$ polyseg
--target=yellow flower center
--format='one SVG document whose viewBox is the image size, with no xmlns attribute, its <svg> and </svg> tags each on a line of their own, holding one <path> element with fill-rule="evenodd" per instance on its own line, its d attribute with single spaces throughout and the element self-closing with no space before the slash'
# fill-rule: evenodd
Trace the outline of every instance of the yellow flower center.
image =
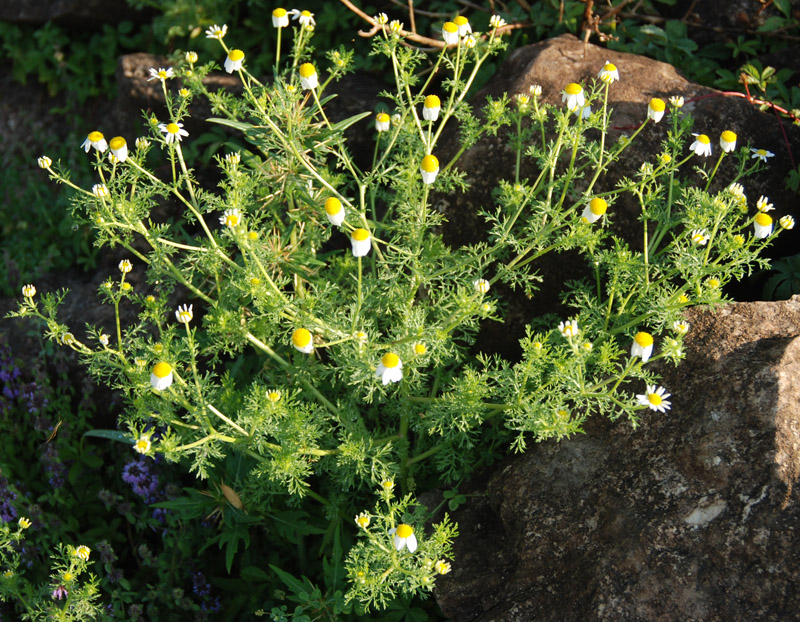
<svg viewBox="0 0 800 622">
<path fill-rule="evenodd" d="M 603 215 L 607 210 L 607 203 L 603 198 L 597 197 L 590 201 L 589 206 L 591 213 L 597 216 Z"/>
<path fill-rule="evenodd" d="M 104 139 L 104 137 L 102 133 L 98 131 L 94 131 L 88 134 L 88 139 L 91 143 L 98 142 Z"/>
<path fill-rule="evenodd" d="M 173 134 L 178 134 L 180 131 L 180 127 L 175 123 L 169 123 L 166 127 L 168 133 Z"/>
<path fill-rule="evenodd" d="M 396 530 L 397 536 L 401 538 L 406 538 L 410 537 L 413 533 L 413 527 L 407 524 L 399 524 Z"/>
<path fill-rule="evenodd" d="M 172 372 L 172 368 L 167 362 L 161 361 L 153 367 L 153 373 L 156 377 L 160 378 L 164 378 L 168 376 Z"/>
<path fill-rule="evenodd" d="M 143 438 L 136 441 L 135 445 L 135 449 L 141 453 L 145 453 L 148 451 L 150 444 L 149 439 Z"/>
<path fill-rule="evenodd" d="M 274 403 L 280 400 L 281 395 L 279 391 L 271 391 L 267 393 L 267 397 L 269 401 Z"/>
<path fill-rule="evenodd" d="M 397 367 L 400 362 L 399 358 L 396 354 L 389 352 L 384 355 L 381 360 L 382 363 L 385 368 L 393 368 Z"/>
<path fill-rule="evenodd" d="M 368 240 L 370 236 L 369 232 L 365 229 L 359 228 L 353 231 L 351 235 L 352 239 L 360 242 Z"/>
<path fill-rule="evenodd" d="M 424 101 L 424 108 L 439 108 L 441 104 L 439 96 L 434 95 L 428 95 Z"/>
<path fill-rule="evenodd" d="M 257 240 L 259 236 L 258 232 L 254 231 L 250 231 L 247 235 L 249 240 Z"/>
<path fill-rule="evenodd" d="M 228 55 L 228 59 L 234 62 L 238 62 L 244 59 L 245 55 L 243 51 L 238 49 L 232 49 Z"/>
<path fill-rule="evenodd" d="M 69 582 L 73 580 L 73 576 L 72 573 L 68 572 L 66 572 L 63 574 L 63 578 L 64 582 Z"/>
<path fill-rule="evenodd" d="M 719 280 L 715 278 L 711 278 L 708 282 L 710 288 L 714 289 L 718 288 L 720 284 Z"/>
<path fill-rule="evenodd" d="M 438 159 L 432 155 L 428 155 L 423 158 L 421 165 L 422 170 L 428 173 L 432 173 L 437 172 L 439 168 L 439 164 Z"/>
<path fill-rule="evenodd" d="M 303 348 L 308 346 L 311 342 L 312 338 L 311 334 L 306 328 L 300 328 L 295 330 L 292 336 L 292 341 L 295 346 L 299 348 Z"/>
<path fill-rule="evenodd" d="M 250 284 L 253 286 L 258 286 L 260 283 L 261 282 L 259 278 L 255 277 L 254 277 L 250 279 Z"/>
<path fill-rule="evenodd" d="M 678 302 L 682 304 L 686 304 L 689 302 L 689 298 L 685 294 L 681 294 L 678 298 Z"/>
<path fill-rule="evenodd" d="M 772 224 L 772 219 L 767 213 L 763 212 L 759 212 L 755 218 L 755 222 L 760 226 L 768 226 Z"/>
<path fill-rule="evenodd" d="M 608 72 L 612 72 L 617 71 L 617 67 L 612 63 L 607 63 L 603 68 L 604 71 Z"/>
<path fill-rule="evenodd" d="M 301 16 L 307 18 L 308 18 L 312 17 L 312 13 L 308 10 L 304 10 L 301 12 Z"/>
<path fill-rule="evenodd" d="M 458 27 L 455 23 L 451 22 L 446 22 L 443 27 L 443 31 L 449 34 L 454 34 L 458 32 Z"/>
<path fill-rule="evenodd" d="M 666 106 L 665 102 L 659 98 L 651 98 L 649 105 L 650 109 L 656 112 L 663 112 Z"/>
<path fill-rule="evenodd" d="M 310 63 L 305 63 L 300 66 L 299 72 L 300 76 L 307 79 L 311 77 L 316 74 L 314 66 Z"/>
<path fill-rule="evenodd" d="M 737 139 L 737 135 L 731 131 L 727 130 L 722 132 L 721 137 L 721 141 L 728 143 L 735 143 Z"/>
<path fill-rule="evenodd" d="M 575 83 L 571 83 L 566 86 L 565 91 L 568 95 L 577 95 L 582 92 L 582 88 L 579 84 Z"/>
<path fill-rule="evenodd" d="M 379 113 L 377 116 L 377 121 L 380 123 L 386 123 L 390 122 L 390 118 L 388 114 L 384 113 Z"/>
<path fill-rule="evenodd" d="M 418 343 L 414 345 L 414 350 L 417 355 L 422 355 L 426 353 L 427 349 L 426 345 L 423 343 Z"/>
<path fill-rule="evenodd" d="M 278 8 L 273 11 L 272 15 L 277 18 L 281 18 L 286 17 L 287 13 L 286 9 L 282 8 Z"/>
<path fill-rule="evenodd" d="M 236 214 L 229 214 L 226 218 L 226 225 L 230 227 L 234 227 L 238 224 L 240 219 L 238 215 Z"/>
<path fill-rule="evenodd" d="M 655 393 L 652 393 L 648 394 L 647 398 L 650 403 L 651 404 L 655 406 L 659 406 L 662 402 L 663 401 L 660 395 L 659 395 Z"/>
<path fill-rule="evenodd" d="M 710 140 L 708 136 L 704 134 L 701 134 L 696 137 L 697 142 L 698 142 L 705 145 L 710 144 Z"/>
<path fill-rule="evenodd" d="M 109 147 L 113 150 L 118 150 L 126 146 L 126 141 L 122 136 L 118 136 L 111 139 L 109 143 Z"/>
<path fill-rule="evenodd" d="M 646 332 L 640 332 L 635 335 L 634 339 L 637 344 L 641 347 L 647 347 L 652 345 L 654 341 L 652 335 Z"/>
<path fill-rule="evenodd" d="M 467 18 L 462 15 L 458 15 L 460 16 L 455 17 L 453 21 L 457 26 L 464 26 L 468 24 L 469 23 Z"/>
<path fill-rule="evenodd" d="M 341 201 L 335 197 L 331 197 L 326 200 L 325 205 L 325 209 L 326 213 L 333 216 L 337 214 L 341 211 L 342 207 Z"/>
</svg>

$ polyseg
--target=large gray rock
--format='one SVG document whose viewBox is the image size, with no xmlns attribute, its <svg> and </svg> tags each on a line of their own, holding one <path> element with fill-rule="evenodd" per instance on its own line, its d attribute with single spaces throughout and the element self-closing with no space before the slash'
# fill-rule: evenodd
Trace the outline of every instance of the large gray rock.
<svg viewBox="0 0 800 622">
<path fill-rule="evenodd" d="M 800 462 L 800 296 L 787 301 L 770 303 L 737 303 L 714 311 L 693 308 L 686 316 L 692 327 L 686 341 L 687 358 L 678 368 L 665 368 L 664 384 L 673 394 L 673 408 L 665 414 L 645 413 L 637 430 L 620 422 L 590 421 L 586 434 L 567 441 L 542 443 L 475 479 L 464 492 L 476 494 L 452 516 L 460 526 L 452 572 L 437 583 L 436 597 L 444 613 L 455 622 L 513 622 L 583 620 L 687 620 L 718 621 L 798 619 L 800 566 L 800 500 L 791 490 Z"/>
</svg>

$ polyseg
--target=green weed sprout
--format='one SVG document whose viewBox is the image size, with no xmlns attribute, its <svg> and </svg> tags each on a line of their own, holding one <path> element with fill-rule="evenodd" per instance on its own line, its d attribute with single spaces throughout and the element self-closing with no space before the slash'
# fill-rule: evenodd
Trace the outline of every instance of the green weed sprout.
<svg viewBox="0 0 800 622">
<path fill-rule="evenodd" d="M 168 118 L 148 118 L 148 131 L 129 152 L 127 140 L 91 132 L 82 147 L 92 155 L 98 182 L 92 189 L 78 188 L 58 165 L 43 157 L 39 162 L 53 180 L 74 188 L 74 218 L 94 226 L 98 244 L 125 248 L 130 255 L 99 289 L 100 300 L 114 308 L 114 327 L 88 327 L 83 337 L 57 319 L 63 291 L 41 296 L 29 285 L 16 315 L 43 320 L 48 337 L 78 352 L 94 377 L 121 392 L 129 407 L 119 418 L 140 451 L 186 465 L 199 479 L 227 480 L 227 498 L 243 521 L 220 541 L 250 542 L 241 535 L 288 511 L 307 517 L 270 545 L 282 558 L 281 579 L 309 598 L 303 582 L 290 580 L 298 540 L 317 536 L 327 571 L 319 573 L 338 612 L 385 607 L 396 596 L 428 593 L 453 562 L 450 549 L 457 528 L 448 520 L 426 527 L 430 514 L 415 501 L 415 491 L 458 482 L 508 448 L 522 452 L 530 441 L 570 438 L 594 414 L 636 423 L 644 412 L 668 413 L 672 398 L 650 365 L 656 360 L 681 361 L 687 306 L 722 303 L 725 284 L 766 263 L 758 254 L 792 219 L 785 215 L 774 228 L 765 197 L 750 211 L 740 180 L 765 166 L 724 131 L 712 166 L 706 164 L 715 147 L 707 135 L 689 136 L 692 120 L 682 112 L 682 98 L 652 99 L 642 113 L 643 123 L 630 137 L 610 143 L 608 97 L 621 72 L 609 62 L 591 85 L 566 84 L 559 107 L 541 102 L 542 88 L 489 100 L 478 113 L 466 98 L 483 63 L 503 46 L 495 17 L 486 33 L 473 32 L 468 23 L 446 23 L 441 34 L 450 45 L 431 59 L 431 71 L 421 72 L 426 55 L 404 44 L 402 24 L 379 14 L 373 52 L 387 59 L 395 84 L 384 93 L 390 107 L 334 122 L 326 113 L 328 85 L 348 73 L 352 58 L 343 48 L 319 57 L 311 47 L 314 22 L 311 13 L 275 10 L 273 25 L 294 35 L 289 57 L 277 55 L 273 80 L 260 80 L 248 71 L 246 52 L 227 45 L 227 27 L 212 26 L 206 36 L 219 41 L 225 70 L 240 77 L 244 93 L 208 92 L 202 79 L 216 66 L 190 53 L 176 69 L 152 69 L 166 99 Z M 497 283 L 534 297 L 540 282 L 537 259 L 566 251 L 578 252 L 587 271 L 564 284 L 563 302 L 574 311 L 566 318 L 535 318 L 520 336 L 522 357 L 514 362 L 470 350 L 482 323 L 503 321 L 505 302 L 494 295 Z M 457 159 L 483 136 L 506 136 L 515 154 L 515 171 L 497 185 L 495 205 L 483 207 L 487 239 L 453 249 L 441 241 L 445 216 L 431 205 L 432 194 L 464 192 L 469 185 Z M 239 148 L 216 159 L 218 184 L 214 187 L 188 162 L 182 146 L 193 138 L 184 126 L 191 100 L 208 97 L 217 123 L 239 136 Z M 635 175 L 600 193 L 596 184 L 647 126 L 660 124 L 668 112 L 663 141 Z M 372 117 L 375 145 L 369 165 L 352 157 L 344 131 Z M 639 239 L 624 239 L 609 227 L 622 200 L 639 206 Z M 440 161 L 444 132 L 458 132 L 461 147 L 450 161 Z M 139 292 L 130 285 L 130 274 L 143 272 L 148 284 Z M 122 324 L 121 308 L 138 309 L 138 322 Z M 537 178 L 522 178 L 522 161 L 532 162 Z M 724 169 L 732 184 L 716 190 L 716 175 Z M 164 205 L 177 213 L 174 222 L 152 211 Z M 684 178 L 688 166 L 703 180 L 700 188 Z M 176 95 L 167 85 L 175 79 L 183 83 Z M 341 599 L 344 573 L 350 589 Z"/>
</svg>

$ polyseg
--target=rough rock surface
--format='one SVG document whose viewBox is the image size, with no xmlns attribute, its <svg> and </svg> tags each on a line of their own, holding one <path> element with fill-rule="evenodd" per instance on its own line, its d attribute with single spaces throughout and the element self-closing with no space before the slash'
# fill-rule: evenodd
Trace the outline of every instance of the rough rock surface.
<svg viewBox="0 0 800 622">
<path fill-rule="evenodd" d="M 800 500 L 788 483 L 797 478 L 800 454 L 800 296 L 787 301 L 768 303 L 738 303 L 715 310 L 692 309 L 686 316 L 692 327 L 686 341 L 687 358 L 678 368 L 664 368 L 664 386 L 673 393 L 671 412 L 645 414 L 637 430 L 621 422 L 591 421 L 586 434 L 561 443 L 549 442 L 531 447 L 526 454 L 509 459 L 473 480 L 463 493 L 477 493 L 452 515 L 460 527 L 452 573 L 438 581 L 436 597 L 444 613 L 455 622 L 513 622 L 580 620 L 641 620 L 720 621 L 797 619 L 800 603 L 797 581 L 800 574 Z"/>
</svg>

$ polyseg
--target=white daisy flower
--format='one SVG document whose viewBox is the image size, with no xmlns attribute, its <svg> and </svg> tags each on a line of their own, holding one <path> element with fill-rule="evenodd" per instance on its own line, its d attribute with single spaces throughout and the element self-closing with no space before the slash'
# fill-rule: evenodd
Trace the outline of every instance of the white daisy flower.
<svg viewBox="0 0 800 622">
<path fill-rule="evenodd" d="M 120 136 L 116 136 L 109 141 L 109 147 L 112 155 L 116 157 L 120 162 L 124 162 L 128 156 L 128 149 L 126 140 Z"/>
<path fill-rule="evenodd" d="M 646 332 L 638 332 L 635 336 L 631 348 L 631 357 L 641 357 L 643 363 L 647 362 L 652 353 L 654 341 L 652 335 Z"/>
<path fill-rule="evenodd" d="M 569 83 L 562 92 L 562 102 L 566 102 L 567 108 L 569 111 L 573 112 L 584 107 L 585 103 L 585 98 L 582 86 L 576 83 Z"/>
<path fill-rule="evenodd" d="M 647 385 L 645 394 L 635 395 L 640 405 L 646 406 L 652 410 L 664 413 L 671 408 L 671 402 L 666 399 L 672 394 L 666 393 L 664 387 L 652 385 Z"/>
<path fill-rule="evenodd" d="M 376 22 L 381 25 L 384 25 L 388 23 L 388 15 L 384 12 L 382 12 L 375 16 L 375 18 Z"/>
<path fill-rule="evenodd" d="M 453 19 L 453 23 L 458 27 L 458 34 L 460 37 L 464 37 L 472 33 L 472 28 L 469 21 L 466 17 L 462 15 L 458 15 Z"/>
<path fill-rule="evenodd" d="M 435 95 L 429 95 L 424 99 L 423 110 L 423 119 L 429 121 L 437 121 L 441 107 L 441 102 L 439 97 Z"/>
<path fill-rule="evenodd" d="M 686 334 L 689 329 L 689 323 L 683 320 L 676 320 L 673 324 L 673 330 L 680 334 Z"/>
<path fill-rule="evenodd" d="M 530 94 L 534 97 L 540 97 L 542 94 L 542 86 L 538 84 L 534 84 L 529 87 L 529 90 Z"/>
<path fill-rule="evenodd" d="M 389 29 L 392 34 L 396 34 L 400 35 L 403 28 L 403 23 L 398 20 L 392 20 L 389 25 Z"/>
<path fill-rule="evenodd" d="M 775 154 L 767 150 L 763 149 L 759 149 L 751 148 L 750 150 L 752 154 L 750 158 L 759 158 L 762 162 L 766 162 L 768 158 L 772 158 Z"/>
<path fill-rule="evenodd" d="M 236 208 L 232 208 L 224 211 L 222 216 L 219 219 L 220 224 L 226 226 L 230 228 L 234 228 L 238 226 L 242 221 L 241 212 Z"/>
<path fill-rule="evenodd" d="M 285 8 L 275 8 L 272 13 L 272 21 L 273 27 L 277 28 L 281 28 L 288 27 L 289 23 L 289 16 Z"/>
<path fill-rule="evenodd" d="M 598 74 L 598 78 L 604 83 L 610 84 L 614 82 L 619 80 L 619 75 L 617 67 L 612 63 L 607 60 L 603 67 Z"/>
<path fill-rule="evenodd" d="M 401 381 L 403 376 L 402 369 L 403 365 L 401 360 L 395 353 L 387 352 L 382 358 L 376 369 L 376 378 L 380 379 L 384 385 Z"/>
<path fill-rule="evenodd" d="M 300 78 L 302 89 L 309 90 L 317 88 L 319 83 L 317 73 L 314 67 L 311 63 L 305 63 L 300 66 L 299 71 Z"/>
<path fill-rule="evenodd" d="M 604 199 L 599 197 L 595 197 L 587 204 L 582 214 L 582 219 L 586 222 L 591 224 L 595 222 L 599 219 L 606 213 L 608 205 Z"/>
<path fill-rule="evenodd" d="M 33 298 L 35 295 L 37 290 L 33 284 L 27 284 L 22 287 L 22 295 L 27 298 Z"/>
<path fill-rule="evenodd" d="M 565 322 L 560 322 L 559 326 L 559 330 L 564 338 L 569 338 L 576 337 L 579 333 L 579 329 L 578 324 L 576 320 L 572 320 Z"/>
<path fill-rule="evenodd" d="M 420 168 L 420 172 L 422 176 L 423 183 L 428 184 L 434 183 L 439 172 L 439 163 L 437 158 L 432 155 L 426 155 L 422 160 Z"/>
<path fill-rule="evenodd" d="M 298 328 L 293 333 L 291 338 L 293 346 L 299 351 L 306 354 L 310 354 L 314 350 L 313 339 L 311 332 L 304 328 Z"/>
<path fill-rule="evenodd" d="M 151 447 L 151 442 L 149 436 L 142 436 L 134 442 L 133 447 L 134 451 L 141 454 L 146 455 L 150 451 Z"/>
<path fill-rule="evenodd" d="M 371 235 L 366 229 L 358 228 L 351 233 L 351 246 L 353 257 L 362 257 L 367 255 L 371 249 Z"/>
<path fill-rule="evenodd" d="M 135 145 L 137 150 L 143 150 L 149 147 L 150 143 L 146 138 L 140 137 L 135 140 Z"/>
<path fill-rule="evenodd" d="M 398 551 L 402 551 L 403 548 L 407 548 L 410 553 L 416 552 L 417 546 L 417 540 L 414 534 L 413 527 L 407 524 L 401 523 L 396 528 L 389 531 L 389 535 L 394 535 L 393 546 Z"/>
<path fill-rule="evenodd" d="M 711 155 L 712 149 L 710 140 L 708 136 L 704 134 L 692 134 L 696 137 L 694 142 L 690 146 L 690 150 L 694 152 L 696 155 L 705 157 Z"/>
<path fill-rule="evenodd" d="M 756 238 L 761 239 L 768 237 L 772 233 L 773 227 L 773 222 L 771 217 L 765 212 L 760 212 L 755 216 L 754 223 L 754 234 Z"/>
<path fill-rule="evenodd" d="M 790 230 L 794 228 L 795 222 L 794 218 L 790 215 L 785 215 L 779 219 L 779 224 L 783 229 Z"/>
<path fill-rule="evenodd" d="M 174 77 L 174 71 L 172 67 L 168 68 L 158 68 L 160 69 L 152 68 L 149 69 L 150 76 L 147 81 L 160 80 L 165 81 Z"/>
<path fill-rule="evenodd" d="M 157 391 L 162 391 L 168 388 L 173 383 L 173 371 L 171 365 L 163 361 L 161 361 L 153 367 L 150 378 L 151 386 Z"/>
<path fill-rule="evenodd" d="M 193 305 L 187 305 L 178 306 L 178 307 L 175 313 L 176 318 L 179 323 L 189 324 L 193 318 Z"/>
<path fill-rule="evenodd" d="M 84 545 L 79 545 L 74 551 L 74 555 L 85 561 L 88 561 L 91 551 L 89 547 Z"/>
<path fill-rule="evenodd" d="M 474 34 L 469 34 L 464 37 L 463 41 L 464 45 L 467 49 L 474 49 L 477 44 L 477 39 Z"/>
<path fill-rule="evenodd" d="M 220 27 L 215 24 L 208 28 L 205 32 L 207 38 L 222 40 L 227 32 L 227 24 Z"/>
<path fill-rule="evenodd" d="M 301 27 L 310 27 L 315 26 L 314 14 L 307 10 L 301 11 L 297 9 L 293 9 L 288 12 L 292 15 L 292 19 L 298 21 Z"/>
<path fill-rule="evenodd" d="M 451 45 L 458 44 L 459 40 L 459 28 L 455 23 L 447 21 L 449 22 L 445 22 L 442 28 L 442 39 L 447 45 Z"/>
<path fill-rule="evenodd" d="M 118 269 L 124 274 L 130 273 L 132 270 L 132 265 L 129 259 L 125 259 L 120 261 L 118 265 Z"/>
<path fill-rule="evenodd" d="M 194 51 L 187 51 L 185 54 L 185 59 L 187 63 L 193 64 L 197 62 L 198 60 L 198 54 Z"/>
<path fill-rule="evenodd" d="M 498 29 L 506 25 L 505 21 L 500 15 L 494 14 L 490 19 L 489 23 L 490 27 L 494 29 Z"/>
<path fill-rule="evenodd" d="M 701 229 L 696 229 L 691 232 L 690 237 L 692 242 L 701 246 L 705 246 L 708 242 L 709 239 L 706 231 Z"/>
<path fill-rule="evenodd" d="M 652 98 L 648 104 L 647 117 L 651 120 L 657 123 L 662 119 L 665 111 L 665 103 L 662 99 L 658 98 Z"/>
<path fill-rule="evenodd" d="M 737 136 L 733 131 L 726 130 L 721 133 L 720 140 L 720 147 L 724 153 L 728 153 L 733 152 L 736 146 Z"/>
<path fill-rule="evenodd" d="M 225 72 L 231 73 L 241 70 L 242 68 L 245 55 L 243 51 L 239 49 L 231 49 L 229 52 L 224 63 Z"/>
<path fill-rule="evenodd" d="M 52 164 L 52 160 L 47 156 L 42 156 L 37 159 L 38 166 L 43 169 L 49 169 Z"/>
<path fill-rule="evenodd" d="M 448 574 L 451 570 L 451 564 L 443 560 L 439 560 L 434 564 L 434 568 L 438 574 L 443 575 Z"/>
<path fill-rule="evenodd" d="M 377 114 L 376 117 L 375 127 L 377 132 L 384 132 L 390 129 L 391 120 L 389 115 L 383 112 Z"/>
<path fill-rule="evenodd" d="M 681 96 L 672 96 L 669 98 L 669 102 L 674 108 L 679 108 L 683 107 L 684 103 L 684 98 Z"/>
<path fill-rule="evenodd" d="M 88 134 L 81 146 L 82 146 L 87 154 L 91 148 L 94 148 L 102 153 L 107 149 L 108 145 L 102 133 L 98 131 L 93 131 Z"/>
<path fill-rule="evenodd" d="M 366 529 L 369 525 L 371 521 L 370 515 L 365 512 L 361 512 L 355 516 L 355 522 L 358 527 L 362 529 Z"/>
<path fill-rule="evenodd" d="M 180 142 L 184 136 L 188 136 L 189 135 L 187 131 L 183 129 L 183 123 L 171 123 L 166 124 L 162 123 L 158 125 L 159 130 L 165 134 L 165 143 L 170 144 L 173 142 Z"/>
<path fill-rule="evenodd" d="M 734 183 L 728 186 L 728 190 L 732 193 L 735 198 L 740 199 L 745 199 L 744 187 L 738 183 Z"/>
<path fill-rule="evenodd" d="M 490 284 L 488 280 L 480 278 L 473 281 L 473 286 L 476 292 L 482 294 L 488 293 L 490 289 Z"/>
<path fill-rule="evenodd" d="M 346 216 L 346 212 L 344 207 L 339 199 L 335 197 L 331 197 L 326 200 L 324 207 L 328 221 L 335 226 L 340 226 L 343 222 Z"/>
<path fill-rule="evenodd" d="M 109 193 L 107 186 L 104 184 L 94 184 L 92 187 L 92 194 L 99 198 L 108 197 Z"/>
<path fill-rule="evenodd" d="M 769 202 L 768 197 L 761 195 L 756 204 L 756 209 L 760 212 L 768 212 L 773 210 L 774 208 L 773 204 Z"/>
</svg>

